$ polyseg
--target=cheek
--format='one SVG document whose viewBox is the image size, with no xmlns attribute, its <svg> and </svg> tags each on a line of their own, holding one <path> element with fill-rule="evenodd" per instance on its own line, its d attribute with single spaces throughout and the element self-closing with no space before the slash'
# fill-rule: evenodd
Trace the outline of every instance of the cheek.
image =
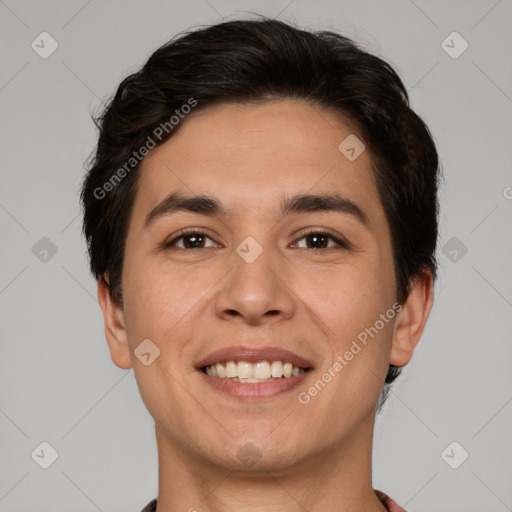
<svg viewBox="0 0 512 512">
<path fill-rule="evenodd" d="M 345 338 L 349 335 L 353 336 L 359 330 L 372 324 L 393 304 L 394 288 L 389 277 L 390 269 L 383 265 L 378 260 L 373 262 L 369 261 L 362 261 L 352 265 L 348 265 L 330 273 L 323 287 L 322 300 L 319 306 L 326 321 L 332 326 L 332 330 Z"/>
<path fill-rule="evenodd" d="M 391 345 L 395 313 L 393 309 L 394 299 L 394 290 L 392 269 L 386 261 L 376 258 L 363 263 L 347 266 L 332 273 L 324 289 L 322 302 L 317 304 L 317 311 L 325 324 L 329 327 L 330 355 L 326 363 L 327 367 L 338 361 L 342 366 L 339 382 L 340 386 L 338 399 L 351 402 L 354 397 L 367 400 L 378 397 L 387 370 Z"/>
<path fill-rule="evenodd" d="M 188 336 L 187 326 L 208 301 L 208 292 L 214 289 L 219 278 L 213 272 L 189 267 L 164 265 L 156 263 L 148 258 L 144 260 L 142 256 L 136 265 L 127 266 L 124 278 L 126 324 L 133 340 L 146 337 L 152 339 L 163 348 L 171 342 L 176 346 L 175 340 Z"/>
</svg>

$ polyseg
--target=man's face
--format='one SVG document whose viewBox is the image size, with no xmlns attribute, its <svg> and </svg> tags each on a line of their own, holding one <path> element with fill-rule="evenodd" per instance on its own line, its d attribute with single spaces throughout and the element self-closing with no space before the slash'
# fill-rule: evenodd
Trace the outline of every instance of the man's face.
<svg viewBox="0 0 512 512">
<path fill-rule="evenodd" d="M 390 234 L 371 171 L 371 157 L 367 149 L 351 162 L 352 151 L 343 153 L 338 147 L 354 131 L 331 112 L 302 102 L 288 100 L 259 106 L 224 104 L 189 115 L 172 138 L 150 152 L 143 162 L 127 238 L 123 273 L 124 319 L 131 360 L 141 395 L 167 448 L 226 468 L 247 467 L 247 459 L 275 471 L 323 456 L 327 451 L 347 445 L 372 418 L 389 362 L 394 323 L 389 312 L 395 300 L 395 285 Z M 267 384 L 230 382 L 222 390 L 218 385 L 221 377 L 207 376 L 197 365 L 213 352 L 229 347 L 261 348 L 272 347 L 287 350 L 309 362 L 311 369 L 278 389 L 274 380 Z M 172 192 L 187 197 L 206 196 L 218 202 L 226 213 L 175 210 L 156 216 L 145 226 L 146 216 Z M 304 200 L 282 212 L 282 204 L 299 195 L 340 196 L 357 205 L 367 219 L 366 223 L 349 209 L 313 209 L 314 203 Z M 146 338 L 159 348 L 161 354 L 147 367 L 133 353 Z M 165 248 L 186 229 L 194 231 Z M 374 328 L 363 345 L 361 333 Z M 388 311 L 387 322 L 377 321 Z M 336 238 L 346 241 L 347 246 L 338 245 Z"/>
</svg>

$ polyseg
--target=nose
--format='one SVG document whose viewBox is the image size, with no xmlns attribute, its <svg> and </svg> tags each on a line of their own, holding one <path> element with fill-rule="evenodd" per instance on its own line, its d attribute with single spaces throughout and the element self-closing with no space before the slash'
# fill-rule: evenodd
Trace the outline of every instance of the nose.
<svg viewBox="0 0 512 512">
<path fill-rule="evenodd" d="M 248 262 L 233 250 L 231 270 L 222 282 L 222 287 L 218 290 L 215 302 L 215 311 L 217 316 L 224 320 L 233 320 L 250 325 L 260 325 L 290 319 L 297 309 L 297 298 L 292 290 L 283 264 L 279 259 L 278 254 L 271 258 L 270 249 L 265 249 L 254 261 Z"/>
</svg>

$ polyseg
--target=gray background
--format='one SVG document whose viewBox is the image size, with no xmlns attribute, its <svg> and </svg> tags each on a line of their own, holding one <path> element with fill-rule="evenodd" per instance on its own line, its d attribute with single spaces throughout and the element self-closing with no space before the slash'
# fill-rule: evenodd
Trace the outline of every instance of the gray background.
<svg viewBox="0 0 512 512">
<path fill-rule="evenodd" d="M 201 0 L 179 1 L 30 1 L 0 0 L 1 50 L 0 96 L 1 164 L 0 214 L 2 245 L 0 277 L 1 337 L 0 421 L 0 511 L 138 511 L 157 494 L 157 462 L 153 423 L 139 396 L 132 370 L 120 370 L 110 361 L 94 282 L 88 272 L 78 201 L 83 163 L 94 147 L 96 134 L 90 116 L 125 76 L 141 66 L 153 50 L 181 30 L 251 11 L 292 21 L 308 27 L 333 29 L 353 38 L 394 65 L 408 87 L 414 109 L 426 120 L 438 145 L 446 180 L 441 190 L 440 277 L 431 318 L 413 360 L 394 387 L 388 404 L 376 424 L 373 487 L 384 490 L 409 511 L 512 511 L 511 462 L 512 383 L 510 334 L 512 325 L 511 219 L 512 207 L 512 4 L 511 0 L 449 1 L 257 1 Z M 42 469 L 30 455 L 45 440 L 60 454 L 48 469 Z M 44 60 L 30 46 L 46 30 L 60 45 L 52 55 Z M 448 55 L 441 43 L 456 30 L 470 45 L 457 59 Z M 51 240 L 58 252 L 45 254 L 46 240 L 33 248 L 43 236 Z M 447 465 L 461 462 L 462 447 L 470 456 L 457 470 Z M 455 440 L 461 447 L 443 452 Z M 447 43 L 459 50 L 461 40 Z"/>
</svg>

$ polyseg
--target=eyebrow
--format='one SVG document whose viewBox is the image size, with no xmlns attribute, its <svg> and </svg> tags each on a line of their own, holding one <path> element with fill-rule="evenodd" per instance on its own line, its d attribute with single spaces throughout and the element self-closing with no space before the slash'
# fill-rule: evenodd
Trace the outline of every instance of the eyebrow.
<svg viewBox="0 0 512 512">
<path fill-rule="evenodd" d="M 351 200 L 339 194 L 300 194 L 293 197 L 281 197 L 281 217 L 295 213 L 320 212 L 339 212 L 353 216 L 358 222 L 369 230 L 370 224 L 369 217 L 360 206 Z M 210 216 L 228 217 L 229 211 L 216 199 L 207 195 L 185 196 L 179 193 L 171 193 L 148 213 L 145 220 L 144 227 L 146 228 L 155 223 L 158 219 L 179 211 L 185 211 Z"/>
</svg>

